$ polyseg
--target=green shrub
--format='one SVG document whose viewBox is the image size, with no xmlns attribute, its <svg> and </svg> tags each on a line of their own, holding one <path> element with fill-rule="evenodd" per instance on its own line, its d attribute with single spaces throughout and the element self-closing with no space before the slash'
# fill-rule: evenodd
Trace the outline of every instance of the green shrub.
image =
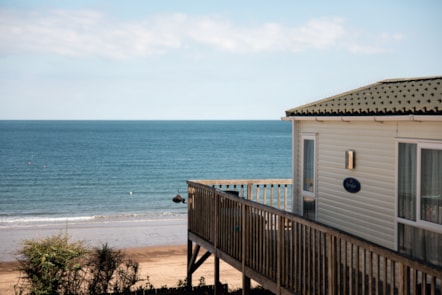
<svg viewBox="0 0 442 295">
<path fill-rule="evenodd" d="M 21 285 L 19 289 L 21 293 L 26 293 L 38 295 L 67 294 L 78 294 L 82 287 L 85 275 L 84 264 L 87 259 L 88 249 L 84 246 L 82 242 L 69 243 L 67 235 L 56 235 L 40 240 L 26 240 L 23 244 L 23 248 L 19 253 L 21 257 L 19 259 L 19 270 L 24 274 L 24 278 L 28 284 Z"/>
<path fill-rule="evenodd" d="M 24 241 L 22 250 L 20 250 L 19 269 L 23 275 L 24 280 L 19 282 L 16 287 L 16 294 L 47 295 L 59 294 L 63 295 L 80 294 L 102 294 L 110 292 L 128 293 L 132 287 L 139 281 L 138 274 L 138 263 L 126 257 L 121 251 L 109 247 L 107 243 L 100 248 L 90 249 L 81 242 L 70 243 L 67 235 L 55 235 L 44 239 Z"/>
</svg>

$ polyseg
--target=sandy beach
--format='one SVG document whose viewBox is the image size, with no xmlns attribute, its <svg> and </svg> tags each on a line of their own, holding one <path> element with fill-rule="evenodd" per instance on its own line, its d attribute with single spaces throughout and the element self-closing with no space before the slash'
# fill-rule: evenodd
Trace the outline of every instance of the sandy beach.
<svg viewBox="0 0 442 295">
<path fill-rule="evenodd" d="M 16 253 L 25 239 L 38 239 L 52 235 L 67 232 L 72 241 L 82 240 L 92 247 L 99 247 L 104 243 L 108 243 L 112 248 L 120 249 L 140 264 L 139 277 L 145 280 L 148 275 L 150 283 L 157 289 L 164 286 L 173 287 L 177 286 L 178 281 L 186 279 L 187 251 L 187 219 L 181 218 L 170 218 L 168 219 L 142 220 L 100 220 L 90 223 L 66 224 L 35 226 L 36 225 L 0 228 L 0 294 L 5 295 L 14 294 L 14 285 L 18 283 L 19 276 Z M 228 284 L 231 290 L 241 288 L 241 273 L 221 260 L 220 265 L 220 279 L 222 283 Z M 193 284 L 198 286 L 200 278 L 204 277 L 206 285 L 213 285 L 214 269 L 214 259 L 212 255 L 193 275 Z M 145 285 L 147 281 L 141 281 L 138 285 Z M 202 248 L 199 255 L 206 253 Z"/>
<path fill-rule="evenodd" d="M 145 279 L 148 277 L 150 281 L 156 289 L 165 286 L 172 287 L 176 286 L 179 280 L 184 280 L 186 276 L 187 252 L 187 245 L 173 245 L 171 246 L 157 246 L 138 248 L 132 248 L 124 249 L 125 253 L 140 263 L 140 278 Z M 19 275 L 17 268 L 17 262 L 0 262 L 0 294 L 7 295 L 14 295 L 14 285 L 18 283 Z M 220 265 L 220 279 L 222 283 L 229 285 L 229 289 L 235 290 L 241 287 L 241 273 L 221 260 Z M 213 284 L 214 272 L 214 260 L 212 255 L 193 275 L 193 284 L 198 285 L 201 277 L 204 277 L 206 285 Z M 141 281 L 138 285 L 145 285 L 147 281 Z M 206 251 L 200 251 L 201 256 Z"/>
</svg>

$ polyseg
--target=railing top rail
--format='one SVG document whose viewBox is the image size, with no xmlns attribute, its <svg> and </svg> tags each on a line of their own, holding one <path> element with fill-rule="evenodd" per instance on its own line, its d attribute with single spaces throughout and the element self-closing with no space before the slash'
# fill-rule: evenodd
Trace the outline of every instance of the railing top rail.
<svg viewBox="0 0 442 295">
<path fill-rule="evenodd" d="M 269 185 L 274 184 L 292 184 L 292 179 L 239 179 L 230 180 L 228 179 L 226 180 L 189 180 L 188 182 L 204 184 L 205 185 L 223 185 L 227 184 L 231 185 L 252 184 L 265 184 Z"/>
<path fill-rule="evenodd" d="M 430 265 L 423 261 L 417 261 L 385 247 L 376 244 L 364 239 L 320 223 L 306 219 L 296 214 L 282 210 L 250 200 L 237 197 L 221 190 L 220 189 L 211 187 L 197 180 L 191 181 L 187 181 L 188 185 L 193 186 L 212 191 L 215 194 L 239 203 L 259 210 L 266 211 L 302 225 L 308 226 L 314 229 L 338 238 L 345 241 L 348 241 L 354 245 L 368 250 L 377 255 L 380 255 L 405 264 L 405 265 L 425 271 L 429 274 L 441 277 L 442 267 Z"/>
</svg>

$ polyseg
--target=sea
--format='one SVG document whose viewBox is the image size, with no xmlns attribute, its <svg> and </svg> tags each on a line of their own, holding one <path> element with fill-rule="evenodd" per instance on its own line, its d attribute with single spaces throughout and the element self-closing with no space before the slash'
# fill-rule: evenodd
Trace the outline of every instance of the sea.
<svg viewBox="0 0 442 295">
<path fill-rule="evenodd" d="M 187 210 L 185 205 L 172 202 L 172 198 L 178 194 L 187 197 L 187 180 L 206 179 L 246 179 L 291 178 L 291 127 L 290 122 L 276 121 L 0 121 L 0 239 L 4 242 L 10 234 L 25 229 L 64 226 L 84 226 L 105 221 L 120 221 L 126 224 L 146 220 L 178 220 L 185 225 Z"/>
</svg>

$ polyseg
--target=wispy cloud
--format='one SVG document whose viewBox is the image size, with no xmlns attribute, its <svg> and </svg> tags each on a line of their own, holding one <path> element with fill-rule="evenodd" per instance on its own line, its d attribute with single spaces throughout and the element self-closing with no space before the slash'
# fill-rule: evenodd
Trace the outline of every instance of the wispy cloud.
<svg viewBox="0 0 442 295">
<path fill-rule="evenodd" d="M 97 11 L 81 11 L 53 10 L 46 12 L 32 12 L 22 13 L 11 10 L 0 10 L 0 52 L 5 53 L 22 52 L 52 54 L 77 57 L 98 56 L 113 59 L 123 59 L 143 57 L 156 54 L 163 54 L 174 49 L 182 49 L 205 48 L 234 53 L 299 52 L 311 49 L 324 50 L 337 49 L 355 53 L 372 54 L 384 51 L 383 47 L 366 46 L 367 41 L 361 42 L 363 37 L 350 33 L 343 18 L 323 18 L 313 19 L 300 26 L 290 26 L 280 23 L 271 22 L 245 25 L 236 23 L 220 17 L 196 16 L 176 13 L 176 14 L 159 15 L 143 20 L 133 22 L 118 20 Z M 400 41 L 404 36 L 397 34 L 380 33 L 376 38 L 380 40 Z"/>
</svg>

